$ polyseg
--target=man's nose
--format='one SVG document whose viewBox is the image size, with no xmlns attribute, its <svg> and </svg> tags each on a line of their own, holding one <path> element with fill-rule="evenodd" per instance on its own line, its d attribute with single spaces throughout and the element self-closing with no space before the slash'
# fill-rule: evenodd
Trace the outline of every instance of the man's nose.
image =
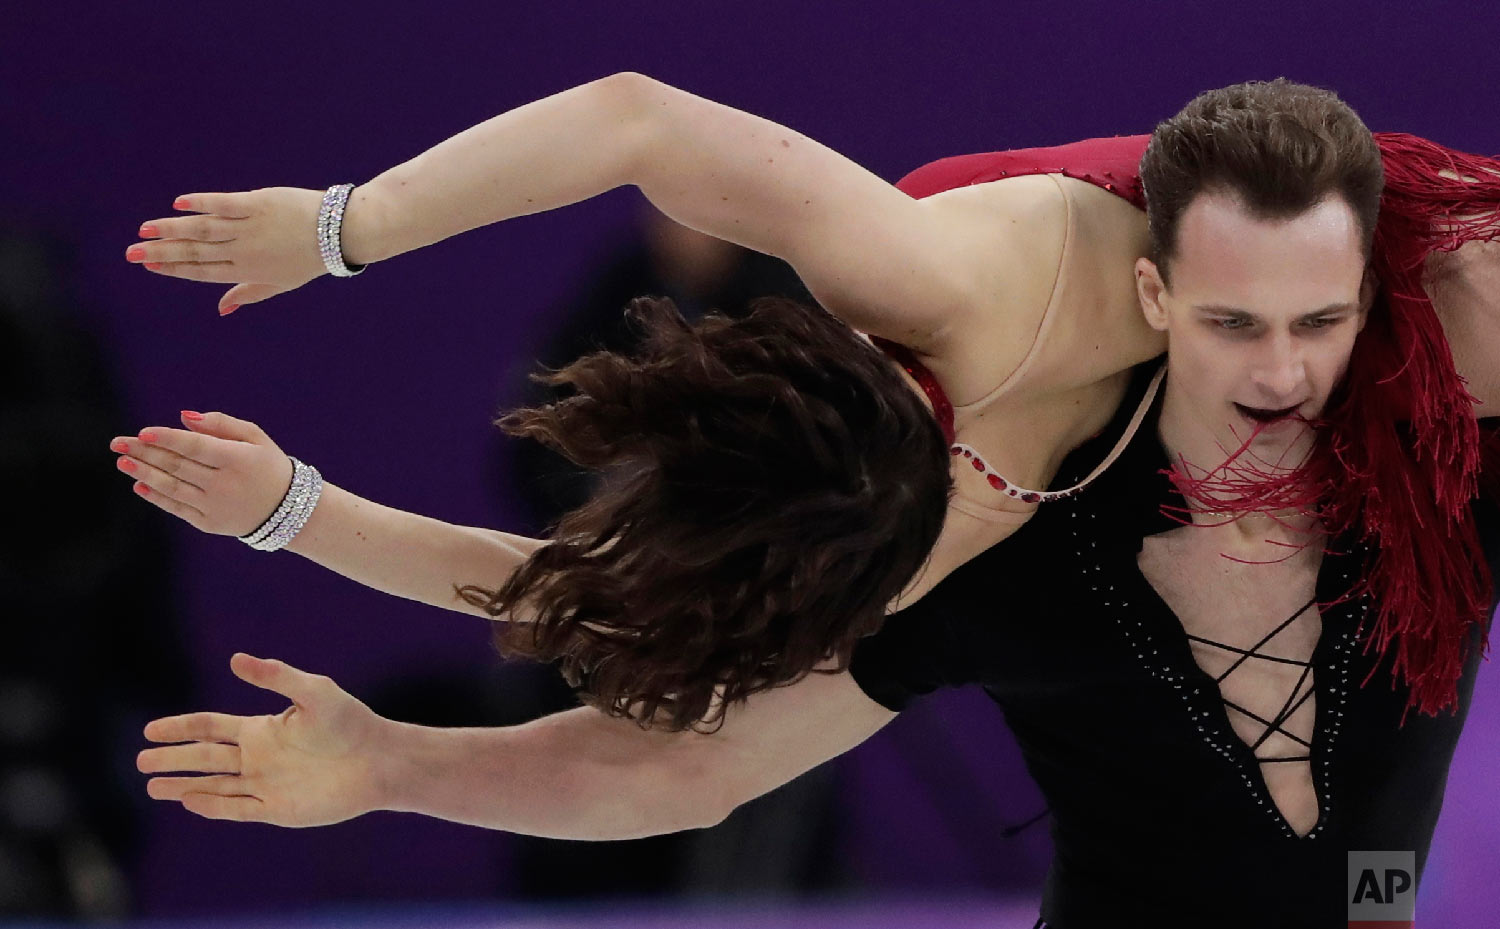
<svg viewBox="0 0 1500 929">
<path fill-rule="evenodd" d="M 1264 392 L 1268 401 L 1292 400 L 1301 389 L 1305 378 L 1305 365 L 1300 348 L 1289 334 L 1279 333 L 1270 339 L 1263 355 L 1259 360 L 1254 375 L 1255 382 Z"/>
</svg>

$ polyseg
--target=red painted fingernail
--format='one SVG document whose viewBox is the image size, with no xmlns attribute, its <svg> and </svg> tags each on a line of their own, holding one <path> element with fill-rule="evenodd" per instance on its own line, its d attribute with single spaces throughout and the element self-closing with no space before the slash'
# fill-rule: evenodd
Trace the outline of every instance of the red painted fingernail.
<svg viewBox="0 0 1500 929">
<path fill-rule="evenodd" d="M 123 440 L 118 440 L 110 444 L 110 450 L 123 454 L 129 451 L 128 443 Z"/>
<path fill-rule="evenodd" d="M 128 458 L 122 458 L 119 462 L 120 467 L 125 470 L 131 472 L 135 471 L 136 465 L 134 461 Z"/>
<path fill-rule="evenodd" d="M 141 441 L 151 445 L 157 441 L 157 437 L 156 433 L 149 431 L 145 431 L 140 434 Z"/>
<path fill-rule="evenodd" d="M 142 260 L 145 256 L 145 252 L 142 246 L 137 245 L 127 249 L 126 256 L 127 260 L 133 261 Z"/>
<path fill-rule="evenodd" d="M 220 315 L 227 315 L 238 309 L 240 305 L 236 304 L 227 306 L 220 310 Z"/>
<path fill-rule="evenodd" d="M 204 418 L 203 414 L 194 411 L 184 410 L 180 414 L 186 419 L 192 421 L 199 421 Z"/>
<path fill-rule="evenodd" d="M 146 268 L 154 271 L 158 270 L 162 267 L 162 263 L 158 262 L 147 262 L 143 264 Z"/>
<path fill-rule="evenodd" d="M 157 227 L 152 225 L 146 224 L 140 227 L 139 235 L 144 238 L 152 238 L 160 236 Z"/>
<path fill-rule="evenodd" d="M 184 197 L 179 197 L 174 201 L 173 206 L 176 209 L 190 209 L 190 202 L 188 198 Z"/>
<path fill-rule="evenodd" d="M 150 493 L 149 487 L 143 483 L 137 482 L 134 488 L 137 492 L 144 496 Z"/>
</svg>

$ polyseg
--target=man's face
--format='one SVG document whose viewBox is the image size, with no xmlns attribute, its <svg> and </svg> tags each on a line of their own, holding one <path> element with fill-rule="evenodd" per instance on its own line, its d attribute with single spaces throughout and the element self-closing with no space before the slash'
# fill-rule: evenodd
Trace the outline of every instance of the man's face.
<svg viewBox="0 0 1500 929">
<path fill-rule="evenodd" d="M 1155 265 L 1145 258 L 1136 263 L 1137 284 L 1148 323 L 1168 334 L 1169 379 L 1163 422 L 1178 430 L 1177 442 L 1191 458 L 1215 454 L 1211 441 L 1232 452 L 1258 427 L 1262 428 L 1249 451 L 1263 464 L 1296 466 L 1311 446 L 1312 432 L 1303 421 L 1317 418 L 1346 369 L 1356 334 L 1362 328 L 1369 291 L 1361 291 L 1366 272 L 1357 219 L 1343 198 L 1331 197 L 1292 219 L 1255 219 L 1231 193 L 1205 192 L 1194 199 L 1181 216 L 1170 291 L 1163 285 Z M 1212 468 L 1224 459 L 1219 457 L 1193 463 Z"/>
</svg>

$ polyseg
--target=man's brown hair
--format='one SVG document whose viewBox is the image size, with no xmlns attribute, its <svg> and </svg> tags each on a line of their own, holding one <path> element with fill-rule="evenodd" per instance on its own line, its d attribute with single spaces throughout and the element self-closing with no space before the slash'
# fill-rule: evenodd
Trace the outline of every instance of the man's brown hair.
<svg viewBox="0 0 1500 929">
<path fill-rule="evenodd" d="M 1247 82 L 1202 93 L 1156 127 L 1140 164 L 1140 174 L 1147 200 L 1151 255 L 1165 283 L 1169 283 L 1168 264 L 1175 253 L 1180 218 L 1195 196 L 1206 191 L 1226 191 L 1237 195 L 1252 215 L 1266 219 L 1290 218 L 1309 210 L 1330 195 L 1341 196 L 1355 213 L 1362 235 L 1366 255 L 1370 254 L 1383 184 L 1382 156 L 1369 129 L 1355 112 L 1333 92 L 1279 78 L 1270 82 Z"/>
</svg>

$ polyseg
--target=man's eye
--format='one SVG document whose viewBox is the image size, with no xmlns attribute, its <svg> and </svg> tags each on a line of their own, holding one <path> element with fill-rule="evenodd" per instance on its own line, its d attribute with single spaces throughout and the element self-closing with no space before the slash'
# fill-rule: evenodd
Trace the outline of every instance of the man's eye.
<svg viewBox="0 0 1500 929">
<path fill-rule="evenodd" d="M 1237 317 L 1215 319 L 1215 322 L 1219 328 L 1227 330 L 1237 330 L 1247 328 L 1250 324 L 1248 320 Z"/>
<path fill-rule="evenodd" d="M 1340 317 L 1325 317 L 1307 320 L 1304 325 L 1308 328 L 1315 329 L 1321 329 L 1335 324 L 1339 321 Z"/>
</svg>

